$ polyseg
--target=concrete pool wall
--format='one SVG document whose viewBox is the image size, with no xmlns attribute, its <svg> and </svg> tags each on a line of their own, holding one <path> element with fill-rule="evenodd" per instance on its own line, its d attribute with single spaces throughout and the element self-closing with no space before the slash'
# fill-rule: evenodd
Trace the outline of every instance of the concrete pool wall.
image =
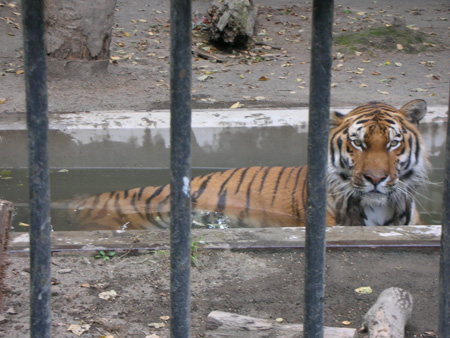
<svg viewBox="0 0 450 338">
<path fill-rule="evenodd" d="M 69 183 L 55 173 L 52 177 L 52 195 L 55 199 L 68 198 L 85 193 L 89 194 L 148 185 L 166 184 L 170 150 L 170 113 L 166 111 L 139 112 L 133 111 L 100 111 L 72 113 L 51 113 L 49 129 L 50 165 L 54 173 L 63 167 L 72 173 Z M 306 108 L 293 109 L 250 109 L 206 110 L 193 111 L 192 126 L 192 167 L 207 170 L 258 165 L 276 165 L 289 166 L 306 164 L 308 113 Z M 447 107 L 429 107 L 429 113 L 419 125 L 433 166 L 430 178 L 433 183 L 420 192 L 418 198 L 423 220 L 425 224 L 439 224 L 442 204 L 442 188 L 445 148 Z M 26 187 L 27 143 L 25 114 L 9 113 L 3 115 L 0 125 L 0 167 L 21 171 L 21 182 L 0 180 L 0 198 L 12 200 L 18 208 L 26 209 L 28 194 Z M 343 113 L 349 112 L 349 108 L 334 108 Z M 118 174 L 104 175 L 118 169 L 122 170 Z M 150 176 L 161 177 L 161 182 L 152 180 Z M 156 175 L 162 167 L 166 174 Z M 139 169 L 152 170 L 151 173 Z"/>
</svg>

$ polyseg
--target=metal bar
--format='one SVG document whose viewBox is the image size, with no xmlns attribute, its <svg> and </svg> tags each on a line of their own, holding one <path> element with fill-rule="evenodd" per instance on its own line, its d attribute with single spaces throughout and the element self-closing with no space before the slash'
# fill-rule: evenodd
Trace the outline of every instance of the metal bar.
<svg viewBox="0 0 450 338">
<path fill-rule="evenodd" d="M 190 252 L 191 203 L 190 196 L 190 187 L 191 167 L 190 163 L 191 95 L 191 0 L 171 0 L 171 49 L 170 70 L 171 128 L 171 233 L 170 237 L 171 255 L 171 324 L 170 333 L 172 338 L 185 338 L 190 336 L 190 267 L 191 263 Z"/>
<path fill-rule="evenodd" d="M 439 281 L 440 279 L 440 291 L 439 314 L 439 337 L 450 337 L 450 95 L 449 97 L 449 102 L 447 128 L 446 155 L 445 166 L 444 192 L 443 195 L 443 209 L 442 224 L 441 243 L 440 272 Z"/>
<path fill-rule="evenodd" d="M 30 285 L 30 336 L 38 338 L 51 337 L 51 255 L 50 250 L 51 246 L 50 239 L 50 188 L 48 154 L 48 106 L 46 76 L 46 58 L 44 14 L 44 0 L 22 0 L 25 67 L 26 101 L 28 136 L 29 158 L 29 178 L 30 226 L 30 270 L 31 274 Z"/>
<path fill-rule="evenodd" d="M 329 121 L 332 54 L 332 42 L 333 0 L 314 0 L 313 5 L 312 36 L 310 79 L 308 151 L 307 196 L 305 249 L 305 309 L 304 336 L 309 338 L 323 337 L 324 283 L 325 246 L 326 200 L 326 178 L 328 155 Z"/>
</svg>

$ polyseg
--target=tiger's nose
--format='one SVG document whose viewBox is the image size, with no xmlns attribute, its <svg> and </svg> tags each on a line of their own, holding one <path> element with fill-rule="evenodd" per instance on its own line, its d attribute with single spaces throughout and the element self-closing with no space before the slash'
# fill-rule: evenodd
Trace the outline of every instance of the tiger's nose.
<svg viewBox="0 0 450 338">
<path fill-rule="evenodd" d="M 383 181 L 387 179 L 387 176 L 378 176 L 367 174 L 363 174 L 364 178 L 375 186 L 376 186 Z"/>
</svg>

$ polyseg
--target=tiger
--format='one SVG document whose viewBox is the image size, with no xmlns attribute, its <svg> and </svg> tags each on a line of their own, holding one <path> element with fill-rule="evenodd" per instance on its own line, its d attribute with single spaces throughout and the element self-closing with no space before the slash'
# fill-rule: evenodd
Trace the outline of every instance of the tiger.
<svg viewBox="0 0 450 338">
<path fill-rule="evenodd" d="M 418 130 L 419 121 L 425 116 L 427 110 L 426 101 L 416 99 L 397 109 L 385 103 L 371 102 L 362 105 L 345 114 L 331 112 L 328 160 L 326 225 L 359 226 L 414 225 L 421 223 L 414 199 L 414 191 L 426 181 L 430 166 L 422 138 Z M 192 178 L 190 193 L 193 224 L 235 224 L 242 227 L 296 227 L 305 226 L 307 189 L 307 166 L 284 167 L 280 166 L 252 166 L 225 170 Z M 129 229 L 170 228 L 170 183 L 160 186 L 149 186 L 97 194 L 87 197 L 74 198 L 63 207 L 71 211 L 66 221 L 80 229 Z"/>
</svg>

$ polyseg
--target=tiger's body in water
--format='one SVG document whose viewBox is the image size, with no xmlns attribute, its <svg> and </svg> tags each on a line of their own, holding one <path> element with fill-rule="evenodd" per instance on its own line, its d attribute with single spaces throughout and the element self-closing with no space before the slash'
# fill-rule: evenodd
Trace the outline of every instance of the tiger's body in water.
<svg viewBox="0 0 450 338">
<path fill-rule="evenodd" d="M 399 109 L 382 103 L 371 102 L 356 108 L 346 115 L 333 113 L 331 119 L 328 172 L 327 225 L 360 225 L 372 226 L 421 224 L 414 200 L 414 193 L 418 186 L 425 182 L 429 165 L 421 136 L 417 128 L 419 122 L 426 113 L 426 103 L 422 100 L 414 100 Z M 274 226 L 305 226 L 306 188 L 307 166 L 287 167 L 266 167 L 262 166 L 232 169 L 193 178 L 191 182 L 192 211 L 194 215 L 222 215 L 241 226 L 265 227 Z M 170 184 L 157 187 L 144 187 L 100 194 L 68 201 L 65 205 L 71 212 L 67 221 L 80 229 L 145 229 L 154 227 L 168 228 L 170 223 Z"/>
</svg>

